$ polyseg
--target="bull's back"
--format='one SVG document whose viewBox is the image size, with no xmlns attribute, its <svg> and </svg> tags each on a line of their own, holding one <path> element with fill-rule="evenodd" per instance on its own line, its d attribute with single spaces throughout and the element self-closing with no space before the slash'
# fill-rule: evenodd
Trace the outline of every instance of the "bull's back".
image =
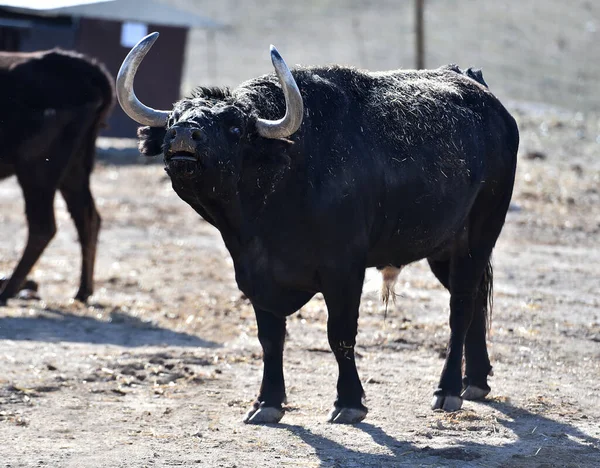
<svg viewBox="0 0 600 468">
<path fill-rule="evenodd" d="M 311 165 L 313 186 L 317 187 L 318 224 L 324 236 L 330 235 L 345 244 L 368 243 L 370 264 L 389 263 L 389 252 L 395 248 L 411 258 L 397 259 L 407 263 L 426 256 L 449 240 L 462 228 L 477 197 L 490 185 L 512 186 L 516 151 L 513 120 L 487 88 L 475 79 L 448 68 L 430 71 L 400 71 L 380 73 L 346 72 L 339 78 L 332 72 L 324 92 L 307 93 L 306 104 L 309 117 L 319 115 L 306 123 L 304 149 Z M 342 103 L 343 106 L 320 110 L 317 100 Z M 331 222 L 326 221 L 332 211 L 342 215 Z"/>
</svg>

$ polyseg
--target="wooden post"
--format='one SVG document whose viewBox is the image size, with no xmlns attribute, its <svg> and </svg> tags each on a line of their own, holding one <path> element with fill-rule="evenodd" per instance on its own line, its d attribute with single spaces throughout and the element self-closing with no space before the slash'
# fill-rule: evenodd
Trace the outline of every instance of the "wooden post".
<svg viewBox="0 0 600 468">
<path fill-rule="evenodd" d="M 217 56 L 215 35 L 215 31 L 209 28 L 206 32 L 206 45 L 207 69 L 208 81 L 212 87 L 217 85 Z"/>
<path fill-rule="evenodd" d="M 415 66 L 417 69 L 421 69 L 425 68 L 425 60 L 424 15 L 425 0 L 415 0 L 415 62 Z"/>
</svg>

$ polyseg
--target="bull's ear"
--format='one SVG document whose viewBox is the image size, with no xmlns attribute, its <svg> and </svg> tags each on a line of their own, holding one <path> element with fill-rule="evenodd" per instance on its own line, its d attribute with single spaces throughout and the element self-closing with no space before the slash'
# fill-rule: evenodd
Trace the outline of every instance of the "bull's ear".
<svg viewBox="0 0 600 468">
<path fill-rule="evenodd" d="M 137 132 L 138 140 L 138 148 L 141 154 L 148 156 L 155 156 L 161 154 L 163 142 L 166 132 L 166 127 L 154 127 L 144 126 L 138 128 Z"/>
</svg>

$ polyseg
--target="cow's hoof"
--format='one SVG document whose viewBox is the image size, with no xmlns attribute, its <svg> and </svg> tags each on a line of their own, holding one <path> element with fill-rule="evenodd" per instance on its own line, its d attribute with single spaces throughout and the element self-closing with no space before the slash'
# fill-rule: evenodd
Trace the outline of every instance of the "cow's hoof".
<svg viewBox="0 0 600 468">
<path fill-rule="evenodd" d="M 338 408 L 334 407 L 329 414 L 327 421 L 331 423 L 344 424 L 355 424 L 361 422 L 366 416 L 369 410 L 365 409 L 353 408 Z"/>
<path fill-rule="evenodd" d="M 38 283 L 32 280 L 27 279 L 24 283 L 21 289 L 25 289 L 32 290 L 36 292 L 38 291 L 39 287 Z"/>
<path fill-rule="evenodd" d="M 488 395 L 491 389 L 483 389 L 474 385 L 468 385 L 462 393 L 461 396 L 463 399 L 470 400 L 477 400 L 482 399 Z"/>
<path fill-rule="evenodd" d="M 79 290 L 75 296 L 74 299 L 84 304 L 86 303 L 88 298 L 92 295 L 92 292 Z"/>
<path fill-rule="evenodd" d="M 440 409 L 445 411 L 452 412 L 460 410 L 462 406 L 463 401 L 461 397 L 455 396 L 434 396 L 431 406 L 433 410 Z"/>
<path fill-rule="evenodd" d="M 16 297 L 19 299 L 24 300 L 39 300 L 40 296 L 38 295 L 36 290 L 30 289 L 21 289 L 18 293 Z"/>
<path fill-rule="evenodd" d="M 257 409 L 253 408 L 247 412 L 244 418 L 243 422 L 249 424 L 275 424 L 279 422 L 284 414 L 284 410 L 272 407 L 260 407 Z"/>
</svg>

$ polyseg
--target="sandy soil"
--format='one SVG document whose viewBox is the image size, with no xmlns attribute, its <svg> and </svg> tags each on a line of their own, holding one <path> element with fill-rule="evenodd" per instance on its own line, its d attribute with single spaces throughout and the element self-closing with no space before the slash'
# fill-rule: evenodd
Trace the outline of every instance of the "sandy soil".
<svg viewBox="0 0 600 468">
<path fill-rule="evenodd" d="M 425 466 L 600 467 L 600 119 L 521 106 L 513 108 L 521 126 L 523 143 L 514 202 L 495 254 L 495 308 L 490 346 L 495 375 L 489 400 L 479 403 L 466 402 L 462 411 L 452 414 L 431 411 L 428 406 L 442 366 L 442 355 L 448 334 L 448 295 L 421 261 L 401 273 L 397 302 L 385 318 L 378 296 L 380 279 L 370 270 L 365 284 L 358 341 L 358 365 L 366 390 L 370 412 L 365 422 L 354 426 L 329 425 L 324 420 L 334 398 L 337 367 L 327 347 L 324 303 L 320 295 L 290 319 L 285 364 L 289 404 L 281 425 L 267 427 L 247 426 L 240 421 L 258 389 L 262 366 L 252 310 L 235 286 L 231 262 L 217 232 L 192 212 L 173 192 L 160 164 L 113 164 L 118 158 L 100 161 L 94 174 L 93 189 L 104 221 L 97 265 L 96 292 L 87 306 L 70 301 L 78 282 L 79 256 L 76 234 L 62 201 L 56 199 L 59 232 L 31 275 L 40 285 L 41 301 L 12 300 L 0 312 L 0 466 L 99 467 L 117 466 L 304 467 Z M 9 274 L 20 254 L 26 234 L 20 190 L 14 179 L 0 185 L 0 271 Z"/>
</svg>

